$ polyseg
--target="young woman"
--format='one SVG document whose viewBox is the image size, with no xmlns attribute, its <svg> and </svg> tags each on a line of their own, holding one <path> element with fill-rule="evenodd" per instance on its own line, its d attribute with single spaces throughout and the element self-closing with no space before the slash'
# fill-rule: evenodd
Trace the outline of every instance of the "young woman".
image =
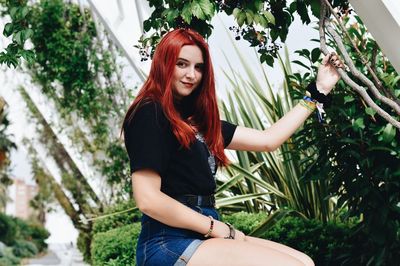
<svg viewBox="0 0 400 266">
<path fill-rule="evenodd" d="M 149 76 L 127 113 L 124 122 L 124 135 L 125 143 L 130 159 L 134 197 L 137 205 L 143 214 L 141 222 L 142 227 L 137 246 L 137 265 L 269 265 L 273 266 L 314 265 L 313 261 L 306 255 L 289 247 L 274 242 L 245 235 L 228 224 L 219 221 L 219 215 L 215 208 L 215 200 L 213 194 L 216 188 L 215 175 L 218 166 L 227 166 L 229 162 L 224 153 L 224 149 L 267 152 L 275 150 L 299 128 L 315 108 L 316 101 L 308 96 L 303 100 L 275 124 L 263 131 L 234 125 L 220 120 L 216 96 L 213 70 L 208 46 L 200 34 L 190 29 L 177 29 L 166 34 L 158 45 L 154 55 Z M 312 96 L 320 102 L 327 103 L 328 95 L 340 77 L 334 68 L 343 66 L 336 55 L 325 56 L 319 69 L 316 83 L 309 86 Z"/>
</svg>

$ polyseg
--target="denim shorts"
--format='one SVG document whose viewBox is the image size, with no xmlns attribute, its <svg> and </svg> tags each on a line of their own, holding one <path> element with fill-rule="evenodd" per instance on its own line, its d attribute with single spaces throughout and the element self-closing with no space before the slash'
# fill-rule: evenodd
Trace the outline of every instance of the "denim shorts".
<svg viewBox="0 0 400 266">
<path fill-rule="evenodd" d="M 190 230 L 173 227 L 164 224 L 144 214 L 143 213 L 141 220 L 142 229 L 140 233 L 136 250 L 136 262 L 138 266 L 150 265 L 153 266 L 173 266 L 171 265 L 177 266 L 186 265 L 200 244 L 203 243 L 206 238 L 201 234 Z M 211 207 L 188 206 L 192 209 L 206 216 L 211 215 L 214 219 L 219 220 L 219 214 L 214 207 Z"/>
</svg>

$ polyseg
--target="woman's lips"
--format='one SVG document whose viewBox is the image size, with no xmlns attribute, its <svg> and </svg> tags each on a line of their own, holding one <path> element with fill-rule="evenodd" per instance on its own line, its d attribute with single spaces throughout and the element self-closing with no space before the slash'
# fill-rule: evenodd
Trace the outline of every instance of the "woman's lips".
<svg viewBox="0 0 400 266">
<path fill-rule="evenodd" d="M 183 84 L 186 88 L 190 88 L 193 87 L 193 83 L 190 83 L 182 82 Z"/>
</svg>

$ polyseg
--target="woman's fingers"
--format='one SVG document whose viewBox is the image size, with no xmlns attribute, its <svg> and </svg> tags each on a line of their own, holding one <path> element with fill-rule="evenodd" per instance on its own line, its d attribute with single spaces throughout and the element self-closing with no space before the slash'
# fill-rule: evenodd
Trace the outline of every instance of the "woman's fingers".
<svg viewBox="0 0 400 266">
<path fill-rule="evenodd" d="M 335 66 L 337 68 L 344 68 L 344 64 L 343 63 L 340 59 L 338 55 L 336 53 L 332 52 L 330 55 L 329 61 L 331 65 Z"/>
</svg>

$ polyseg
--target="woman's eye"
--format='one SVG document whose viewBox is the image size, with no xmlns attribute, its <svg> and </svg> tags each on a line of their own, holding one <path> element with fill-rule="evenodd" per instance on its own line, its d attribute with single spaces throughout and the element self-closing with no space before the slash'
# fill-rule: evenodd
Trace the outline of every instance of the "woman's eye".
<svg viewBox="0 0 400 266">
<path fill-rule="evenodd" d="M 203 71 L 204 67 L 203 65 L 197 65 L 196 68 L 198 71 Z"/>
<path fill-rule="evenodd" d="M 186 63 L 182 62 L 178 62 L 176 65 L 179 67 L 185 67 L 186 65 Z"/>
</svg>

